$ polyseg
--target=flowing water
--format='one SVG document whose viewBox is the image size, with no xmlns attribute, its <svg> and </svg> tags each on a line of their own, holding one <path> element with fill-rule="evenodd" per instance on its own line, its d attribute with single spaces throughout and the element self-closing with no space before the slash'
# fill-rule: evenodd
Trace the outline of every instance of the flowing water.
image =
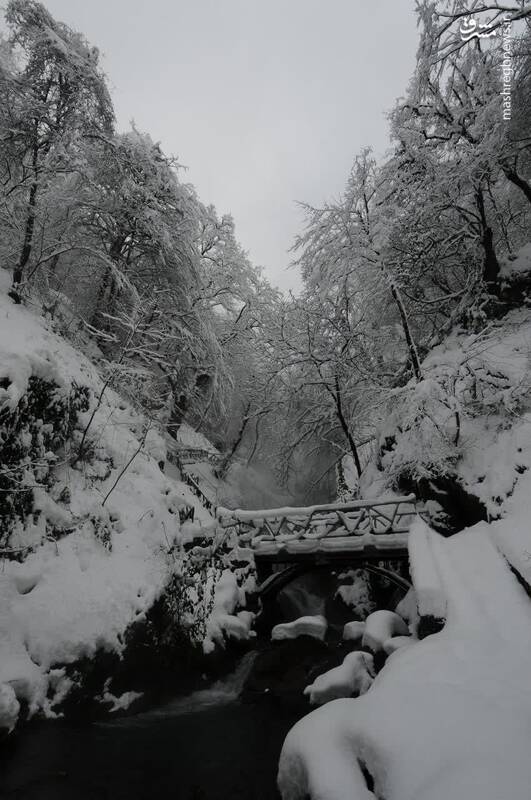
<svg viewBox="0 0 531 800">
<path fill-rule="evenodd" d="M 277 763 L 283 740 L 295 720 L 264 704 L 244 704 L 238 698 L 244 681 L 251 668 L 254 654 L 245 655 L 234 673 L 211 687 L 138 715 L 92 724 L 81 725 L 57 721 L 30 725 L 8 741 L 2 757 L 0 785 L 0 798 L 16 800 L 192 800 L 272 800 L 278 797 L 275 785 Z"/>
<path fill-rule="evenodd" d="M 0 768 L 0 800 L 176 800 L 277 800 L 276 774 L 279 755 L 285 736 L 301 713 L 273 703 L 245 703 L 240 700 L 241 691 L 257 653 L 247 653 L 232 674 L 208 688 L 184 697 L 180 696 L 161 706 L 142 713 L 93 724 L 77 724 L 58 721 L 32 723 L 2 745 Z M 279 594 L 281 619 L 292 619 L 305 614 L 325 613 L 340 639 L 343 623 L 352 617 L 330 600 L 335 594 L 335 579 L 325 573 L 299 578 Z"/>
</svg>

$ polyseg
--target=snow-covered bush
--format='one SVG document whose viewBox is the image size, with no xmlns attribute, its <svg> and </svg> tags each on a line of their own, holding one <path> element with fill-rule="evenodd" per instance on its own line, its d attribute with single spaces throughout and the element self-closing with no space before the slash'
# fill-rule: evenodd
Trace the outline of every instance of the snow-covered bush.
<svg viewBox="0 0 531 800">
<path fill-rule="evenodd" d="M 392 611 L 381 609 L 374 612 L 367 618 L 362 639 L 363 646 L 367 647 L 374 652 L 382 650 L 386 641 L 395 636 L 407 636 L 409 632 L 407 627 L 402 618 Z"/>
<path fill-rule="evenodd" d="M 380 440 L 380 465 L 387 475 L 390 483 L 396 482 L 400 478 L 407 477 L 415 481 L 419 479 L 445 475 L 454 470 L 460 454 L 459 444 L 459 417 L 457 408 L 445 382 L 430 378 L 409 386 L 395 395 L 395 409 L 388 419 Z"/>
<path fill-rule="evenodd" d="M 32 375 L 27 382 L 27 389 L 19 399 L 16 392 L 10 391 L 13 383 L 8 376 L 1 380 L 0 398 L 0 547 L 8 545 L 11 534 L 17 525 L 23 527 L 29 515 L 42 513 L 35 506 L 35 490 L 40 487 L 49 488 L 54 481 L 53 470 L 61 456 L 66 457 L 65 447 L 71 439 L 78 422 L 80 413 L 88 410 L 89 394 L 87 387 L 74 384 L 68 389 L 60 387 L 53 381 Z M 54 532 L 48 523 L 48 533 Z"/>
</svg>

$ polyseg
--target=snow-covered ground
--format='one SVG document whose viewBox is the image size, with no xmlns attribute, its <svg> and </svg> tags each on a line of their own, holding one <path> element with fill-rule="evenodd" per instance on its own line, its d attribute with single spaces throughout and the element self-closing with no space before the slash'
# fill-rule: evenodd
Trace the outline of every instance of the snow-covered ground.
<svg viewBox="0 0 531 800">
<path fill-rule="evenodd" d="M 497 545 L 512 525 L 507 521 L 491 526 L 483 522 L 447 540 L 436 534 L 431 551 L 436 553 L 440 577 L 439 590 L 444 590 L 448 619 L 443 631 L 395 652 L 364 697 L 333 701 L 300 721 L 287 736 L 280 760 L 279 783 L 283 800 L 300 800 L 309 796 L 314 800 L 364 800 L 384 797 L 388 800 L 447 800 L 454 797 L 470 800 L 527 800 L 531 783 L 531 694 L 528 687 L 531 670 L 531 605 L 525 592 L 515 580 Z M 368 790 L 360 766 L 365 765 L 375 780 L 374 794 Z"/>
<path fill-rule="evenodd" d="M 122 653 L 126 628 L 144 616 L 172 576 L 183 569 L 182 540 L 213 529 L 214 521 L 178 477 L 174 467 L 164 474 L 157 463 L 165 459 L 165 444 L 157 429 L 109 387 L 102 393 L 103 381 L 92 363 L 52 330 L 38 314 L 12 303 L 0 285 L 0 378 L 5 379 L 0 390 L 0 407 L 14 409 L 27 389 L 30 376 L 37 376 L 69 390 L 73 383 L 90 388 L 90 410 L 81 414 L 79 437 L 90 421 L 87 440 L 91 442 L 92 456 L 73 465 L 68 453 L 55 461 L 52 484 L 35 489 L 35 510 L 42 512 L 17 525 L 10 539 L 9 548 L 29 548 L 22 563 L 2 557 L 0 573 L 0 707 L 9 722 L 14 713 L 13 689 L 18 699 L 27 701 L 31 712 L 53 713 L 53 706 L 70 688 L 62 666 L 103 649 Z M 188 505 L 196 506 L 196 523 L 185 523 L 181 533 L 178 509 Z M 90 420 L 101 394 L 101 403 Z M 33 477 L 30 464 L 26 475 Z M 8 277 L 0 272 L 2 282 Z"/>
</svg>

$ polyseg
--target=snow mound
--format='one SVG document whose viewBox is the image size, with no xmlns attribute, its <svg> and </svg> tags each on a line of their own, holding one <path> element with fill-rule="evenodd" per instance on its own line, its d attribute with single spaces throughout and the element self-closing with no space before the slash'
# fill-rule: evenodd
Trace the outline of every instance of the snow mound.
<svg viewBox="0 0 531 800">
<path fill-rule="evenodd" d="M 307 635 L 320 640 L 324 640 L 328 627 L 326 619 L 321 615 L 303 616 L 291 622 L 278 624 L 272 629 L 271 636 L 271 640 L 276 641 L 294 639 L 300 636 Z"/>
<path fill-rule="evenodd" d="M 408 629 L 403 619 L 394 612 L 386 610 L 378 610 L 369 615 L 365 622 L 365 630 L 363 634 L 362 641 L 363 646 L 367 647 L 374 652 L 376 652 L 383 649 L 385 641 L 396 635 L 400 636 L 408 634 Z"/>
<path fill-rule="evenodd" d="M 339 698 L 365 694 L 372 685 L 374 678 L 374 665 L 373 658 L 370 654 L 360 651 L 347 654 L 341 665 L 326 672 L 315 679 L 313 683 L 304 689 L 304 695 L 308 696 L 312 705 L 322 705 Z"/>
<path fill-rule="evenodd" d="M 346 641 L 357 641 L 361 640 L 365 631 L 365 622 L 357 621 L 352 621 L 345 624 L 343 630 L 342 638 Z"/>
</svg>

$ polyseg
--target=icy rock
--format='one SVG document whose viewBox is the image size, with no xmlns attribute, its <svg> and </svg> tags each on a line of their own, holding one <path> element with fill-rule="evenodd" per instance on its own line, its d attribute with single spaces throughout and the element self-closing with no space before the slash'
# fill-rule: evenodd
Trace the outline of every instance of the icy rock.
<svg viewBox="0 0 531 800">
<path fill-rule="evenodd" d="M 272 629 L 271 638 L 273 641 L 277 641 L 296 638 L 300 636 L 310 636 L 322 641 L 325 638 L 327 629 L 327 621 L 321 614 L 314 616 L 303 616 L 291 622 L 278 624 Z"/>
<path fill-rule="evenodd" d="M 365 631 L 365 622 L 359 621 L 352 621 L 345 624 L 343 630 L 342 638 L 346 641 L 356 641 L 361 640 Z"/>
<path fill-rule="evenodd" d="M 404 620 L 394 612 L 386 610 L 379 610 L 368 616 L 365 625 L 365 630 L 362 640 L 362 644 L 374 652 L 382 650 L 385 641 L 395 636 L 407 636 L 409 632 Z"/>
<path fill-rule="evenodd" d="M 305 688 L 304 695 L 309 696 L 311 705 L 322 705 L 332 700 L 366 693 L 374 681 L 374 664 L 372 655 L 361 651 L 347 654 L 342 664 L 317 677 L 313 683 Z"/>
<path fill-rule="evenodd" d="M 10 733 L 14 728 L 19 715 L 20 706 L 13 689 L 9 684 L 2 684 L 0 687 L 0 732 Z"/>
</svg>

